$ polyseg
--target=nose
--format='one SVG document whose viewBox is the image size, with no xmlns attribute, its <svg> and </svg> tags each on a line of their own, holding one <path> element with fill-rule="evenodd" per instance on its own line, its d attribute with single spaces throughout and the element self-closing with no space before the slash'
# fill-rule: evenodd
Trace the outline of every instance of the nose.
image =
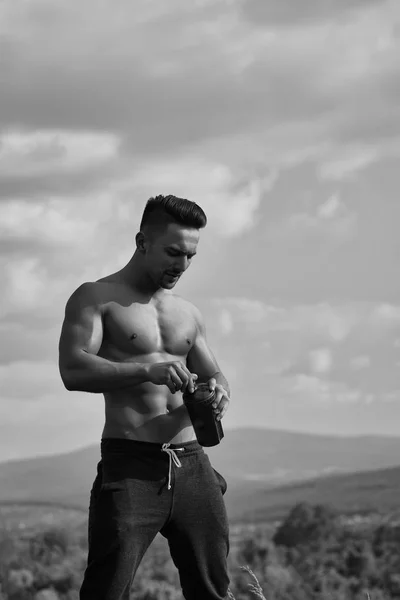
<svg viewBox="0 0 400 600">
<path fill-rule="evenodd" d="M 189 265 L 189 261 L 187 257 L 188 256 L 180 256 L 175 262 L 175 263 L 174 267 L 176 271 L 183 272 L 186 270 Z"/>
</svg>

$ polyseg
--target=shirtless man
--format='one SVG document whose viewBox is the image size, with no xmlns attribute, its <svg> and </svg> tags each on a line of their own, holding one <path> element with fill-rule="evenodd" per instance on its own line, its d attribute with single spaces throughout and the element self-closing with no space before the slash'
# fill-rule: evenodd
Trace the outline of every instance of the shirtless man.
<svg viewBox="0 0 400 600">
<path fill-rule="evenodd" d="M 229 405 L 229 387 L 206 341 L 204 322 L 197 308 L 171 292 L 196 253 L 201 228 L 205 227 L 207 220 L 203 210 L 195 202 L 170 196 L 158 196 L 147 201 L 136 240 L 136 250 L 129 262 L 119 271 L 96 281 L 82 284 L 68 300 L 59 345 L 59 363 L 62 380 L 67 390 L 103 393 L 105 400 L 105 423 L 101 443 L 101 457 L 90 496 L 88 561 L 80 594 L 80 600 L 128 600 L 130 587 L 142 557 L 158 532 L 167 538 L 172 558 L 178 570 L 185 600 L 223 600 L 228 592 L 227 554 L 229 550 L 228 525 L 223 496 L 226 490 L 225 479 L 212 468 L 208 457 L 196 439 L 182 396 L 185 390 L 193 391 L 195 382 L 207 382 L 216 392 L 215 411 L 219 419 L 223 417 Z"/>
</svg>

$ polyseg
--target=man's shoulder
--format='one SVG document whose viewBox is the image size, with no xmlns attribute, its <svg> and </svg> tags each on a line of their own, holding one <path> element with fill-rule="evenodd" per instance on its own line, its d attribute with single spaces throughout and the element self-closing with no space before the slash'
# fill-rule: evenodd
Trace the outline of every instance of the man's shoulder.
<svg viewBox="0 0 400 600">
<path fill-rule="evenodd" d="M 75 304 L 100 305 L 104 303 L 106 296 L 110 294 L 110 286 L 112 286 L 111 282 L 107 283 L 101 279 L 96 281 L 87 281 L 80 284 L 73 292 L 68 300 L 68 304 Z"/>
<path fill-rule="evenodd" d="M 95 300 L 96 294 L 96 282 L 87 281 L 80 284 L 70 295 L 67 301 L 67 306 L 70 306 L 85 303 L 91 303 Z"/>
</svg>

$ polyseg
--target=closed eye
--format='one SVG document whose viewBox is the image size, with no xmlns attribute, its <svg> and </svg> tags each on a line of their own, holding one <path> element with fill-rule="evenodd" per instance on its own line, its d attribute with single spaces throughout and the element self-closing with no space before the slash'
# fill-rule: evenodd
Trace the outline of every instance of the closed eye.
<svg viewBox="0 0 400 600">
<path fill-rule="evenodd" d="M 167 252 L 169 255 L 174 257 L 179 256 L 184 256 L 185 254 L 185 253 L 173 250 L 167 250 Z M 195 253 L 191 254 L 188 254 L 187 257 L 190 260 L 197 254 Z"/>
</svg>

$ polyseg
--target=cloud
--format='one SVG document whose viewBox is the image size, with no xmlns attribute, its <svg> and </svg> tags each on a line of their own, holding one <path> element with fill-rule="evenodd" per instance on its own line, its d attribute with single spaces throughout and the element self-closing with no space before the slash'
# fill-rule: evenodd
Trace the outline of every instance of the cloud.
<svg viewBox="0 0 400 600">
<path fill-rule="evenodd" d="M 260 206 L 263 196 L 271 190 L 276 180 L 276 173 L 268 171 L 262 173 L 252 170 L 241 169 L 235 172 L 225 164 L 217 164 L 202 160 L 183 156 L 172 160 L 165 159 L 146 164 L 138 171 L 132 181 L 132 186 L 138 190 L 155 193 L 169 193 L 191 199 L 202 206 L 209 218 L 209 226 L 221 236 L 225 237 L 236 236 L 254 227 L 257 211 Z M 170 190 L 163 192 L 155 192 L 155 190 Z"/>
<path fill-rule="evenodd" d="M 377 322 L 389 325 L 389 327 L 395 322 L 400 323 L 400 307 L 392 304 L 386 303 L 382 303 L 374 308 L 372 315 L 372 319 Z"/>
<path fill-rule="evenodd" d="M 250 380 L 255 389 L 263 389 L 267 380 L 270 395 L 290 403 L 290 387 L 297 384 L 299 405 L 307 404 L 307 388 L 313 398 L 354 399 L 360 391 L 363 402 L 376 401 L 399 388 L 394 344 L 400 335 L 396 266 L 396 164 L 400 155 L 399 42 L 400 7 L 397 1 L 343 0 L 332 2 L 273 0 L 266 5 L 259 0 L 209 0 L 196 2 L 149 0 L 121 4 L 117 12 L 111 0 L 90 0 L 81 6 L 56 0 L 33 0 L 24 3 L 0 2 L 0 58 L 2 77 L 0 116 L 0 267 L 3 271 L 0 328 L 2 339 L 0 363 L 15 375 L 17 363 L 40 393 L 40 385 L 27 363 L 40 359 L 44 366 L 53 360 L 66 297 L 83 281 L 96 279 L 120 269 L 134 252 L 134 238 L 146 198 L 159 193 L 180 195 L 197 201 L 206 211 L 210 223 L 202 235 L 201 250 L 181 289 L 196 302 L 218 297 L 209 303 L 208 329 L 244 395 Z M 44 389 L 43 409 L 31 415 L 41 419 L 53 391 Z M 372 366 L 361 369 L 361 356 L 369 356 Z"/>
<path fill-rule="evenodd" d="M 315 206 L 311 209 L 293 213 L 281 223 L 279 230 L 275 230 L 275 235 L 296 235 L 317 236 L 325 241 L 327 236 L 334 240 L 344 241 L 354 236 L 357 224 L 357 216 L 355 212 L 349 210 L 342 200 L 341 201 L 338 194 L 334 194 L 325 201 Z"/>
<path fill-rule="evenodd" d="M 363 394 L 373 393 L 378 396 L 389 391 L 398 384 L 398 375 L 394 367 L 396 359 L 393 345 L 399 334 L 400 327 L 395 306 L 369 303 L 351 303 L 340 305 L 319 304 L 284 306 L 275 306 L 256 300 L 229 297 L 214 299 L 206 313 L 209 329 L 220 332 L 216 339 L 230 356 L 231 350 L 229 339 L 225 342 L 225 336 L 235 331 L 235 339 L 249 340 L 260 363 L 259 367 L 266 376 L 285 380 L 300 375 L 326 380 L 338 381 L 361 390 Z M 235 360 L 245 361 L 246 344 L 241 355 L 235 345 Z M 229 322 L 225 323 L 226 311 L 229 315 Z"/>
<path fill-rule="evenodd" d="M 11 264 L 3 260 L 3 266 L 5 269 L 5 293 L 2 294 L 0 301 L 1 313 L 5 316 L 8 312 L 15 311 L 21 311 L 34 308 L 38 305 L 43 302 L 47 304 L 49 300 L 49 289 L 48 285 L 49 281 L 44 268 L 35 257 L 27 258 L 15 261 Z"/>
<path fill-rule="evenodd" d="M 95 194 L 84 197 L 79 205 L 64 198 L 53 198 L 47 201 L 35 202 L 16 200 L 0 204 L 0 230 L 4 252 L 0 256 L 0 262 L 4 275 L 4 292 L 0 299 L 2 318 L 24 319 L 30 313 L 37 320 L 46 318 L 49 322 L 60 314 L 67 299 L 74 289 L 84 281 L 93 281 L 116 269 L 118 262 L 128 261 L 134 250 L 134 236 L 138 228 L 140 215 L 144 207 L 133 203 L 118 190 L 107 189 L 100 194 Z"/>
<path fill-rule="evenodd" d="M 0 179 L 5 176 L 22 177 L 36 175 L 41 175 L 45 173 L 86 169 L 108 161 L 114 158 L 117 154 L 119 141 L 115 135 L 96 132 L 49 130 L 28 132 L 18 131 L 10 131 L 0 136 Z"/>
<path fill-rule="evenodd" d="M 383 154 L 378 147 L 371 146 L 351 147 L 342 147 L 334 152 L 331 158 L 326 157 L 325 161 L 320 163 L 317 169 L 317 175 L 323 180 L 328 180 L 339 181 L 352 177 L 378 160 L 383 159 Z"/>
<path fill-rule="evenodd" d="M 245 327 L 249 333 L 263 335 L 279 332 L 292 336 L 302 334 L 315 338 L 329 340 L 334 343 L 343 342 L 354 327 L 362 318 L 362 313 L 368 311 L 365 307 L 361 309 L 356 305 L 349 305 L 335 306 L 325 303 L 305 305 L 285 306 L 271 305 L 261 301 L 240 297 L 229 297 L 212 299 L 212 304 L 222 311 L 228 310 L 234 323 Z"/>
<path fill-rule="evenodd" d="M 78 212 L 71 202 L 67 202 L 62 199 L 53 199 L 47 202 L 33 202 L 29 200 L 16 200 L 0 203 L 0 234 L 3 238 L 3 241 L 16 239 L 20 241 L 27 239 L 40 244 L 49 244 L 57 246 L 68 244 L 75 245 L 78 240 L 85 240 L 86 245 L 90 241 L 97 228 L 97 223 L 93 216 L 96 212 L 94 203 L 85 202 L 84 206 Z M 99 217 L 99 205 L 95 216 Z"/>
<path fill-rule="evenodd" d="M 222 309 L 220 312 L 219 317 L 219 329 L 223 336 L 224 335 L 228 335 L 234 331 L 234 326 L 232 317 L 230 312 L 226 309 Z"/>
<path fill-rule="evenodd" d="M 16 315 L 17 321 L 12 321 L 8 318 L 0 322 L 0 364 L 7 365 L 12 363 L 37 361 L 39 357 L 41 361 L 54 361 L 54 358 L 57 354 L 58 340 L 61 328 L 61 322 L 52 328 L 48 323 L 44 326 L 40 319 L 32 319 L 27 323 L 20 322 L 20 314 Z"/>
<path fill-rule="evenodd" d="M 333 364 L 332 354 L 329 348 L 321 348 L 313 350 L 309 353 L 310 365 L 313 372 L 317 374 L 324 374 L 328 373 L 331 369 Z"/>
<path fill-rule="evenodd" d="M 357 11 L 350 11 L 343 5 L 297 6 L 292 2 L 264 8 L 261 2 L 199 2 L 189 6 L 180 1 L 170 2 L 167 9 L 159 2 L 132 7 L 126 3 L 116 15 L 111 3 L 92 0 L 78 9 L 73 5 L 35 0 L 26 6 L 7 1 L 2 9 L 5 34 L 3 45 L 3 94 L 0 122 L 35 130 L 56 129 L 78 131 L 85 129 L 111 132 L 124 138 L 126 155 L 137 157 L 167 155 L 198 145 L 203 141 L 234 140 L 226 153 L 240 152 L 243 160 L 256 151 L 255 145 L 239 144 L 240 137 L 259 138 L 264 152 L 282 161 L 288 153 L 326 143 L 330 152 L 341 147 L 341 134 L 348 139 L 350 125 L 356 140 L 370 124 L 369 115 L 379 120 L 391 113 L 392 129 L 386 128 L 392 138 L 396 129 L 396 103 L 389 93 L 381 95 L 382 85 L 392 81 L 397 66 L 398 42 L 394 31 L 400 12 L 394 2 L 359 2 Z M 277 27 L 274 17 L 251 19 L 258 11 L 289 16 L 290 26 Z M 303 134 L 294 144 L 287 134 L 292 128 Z M 280 151 L 275 139 L 278 135 L 284 146 Z M 367 92 L 369 103 L 361 102 Z M 99 48 L 107 48 L 107 52 L 99 53 Z M 146 61 L 141 60 L 146 47 Z"/>
<path fill-rule="evenodd" d="M 334 195 L 330 197 L 329 196 L 328 200 L 320 205 L 317 210 L 317 215 L 322 219 L 331 219 L 338 215 L 342 210 L 346 211 L 343 203 L 339 199 L 338 195 Z"/>
<path fill-rule="evenodd" d="M 364 396 L 360 390 L 351 388 L 344 383 L 340 382 L 333 382 L 321 379 L 316 376 L 303 374 L 297 374 L 292 379 L 291 393 L 297 395 L 306 403 L 310 402 L 319 404 L 335 403 L 357 403 L 364 400 Z"/>
<path fill-rule="evenodd" d="M 209 222 L 207 234 L 214 247 L 218 247 L 220 238 L 239 236 L 252 227 L 263 196 L 268 192 L 275 179 L 268 174 L 245 172 L 234 173 L 226 166 L 209 164 L 204 161 L 187 159 L 182 161 L 163 161 L 144 165 L 130 178 L 110 182 L 102 191 L 82 195 L 79 204 L 69 198 L 51 196 L 47 200 L 33 201 L 27 199 L 11 200 L 0 204 L 0 232 L 5 253 L 0 259 L 4 267 L 4 293 L 0 299 L 3 318 L 8 315 L 35 313 L 35 318 L 45 314 L 51 319 L 58 315 L 70 293 L 83 281 L 97 279 L 121 267 L 134 252 L 134 239 L 147 198 L 161 191 L 167 193 L 172 192 L 198 201 L 207 213 Z"/>
<path fill-rule="evenodd" d="M 0 365 L 0 387 L 4 398 L 24 399 L 33 401 L 36 399 L 42 399 L 51 393 L 62 391 L 63 387 L 58 370 L 57 362 L 53 361 L 17 361 L 7 365 Z"/>
<path fill-rule="evenodd" d="M 72 196 L 77 193 L 86 197 L 88 190 L 100 190 L 102 186 L 109 185 L 109 179 L 114 179 L 122 165 L 118 153 L 120 140 L 116 134 L 101 132 L 57 130 L 52 129 L 27 131 L 15 129 L 7 129 L 0 137 L 0 201 L 10 202 L 14 198 L 27 202 L 42 202 L 52 196 Z"/>
<path fill-rule="evenodd" d="M 8 460 L 70 451 L 75 448 L 94 443 L 98 443 L 104 423 L 104 411 L 102 399 L 94 395 L 68 392 L 62 389 L 58 391 L 49 393 L 40 398 L 27 397 L 25 401 L 17 407 L 15 397 L 6 397 L 3 393 L 0 405 L 0 456 L 2 461 Z"/>
</svg>

